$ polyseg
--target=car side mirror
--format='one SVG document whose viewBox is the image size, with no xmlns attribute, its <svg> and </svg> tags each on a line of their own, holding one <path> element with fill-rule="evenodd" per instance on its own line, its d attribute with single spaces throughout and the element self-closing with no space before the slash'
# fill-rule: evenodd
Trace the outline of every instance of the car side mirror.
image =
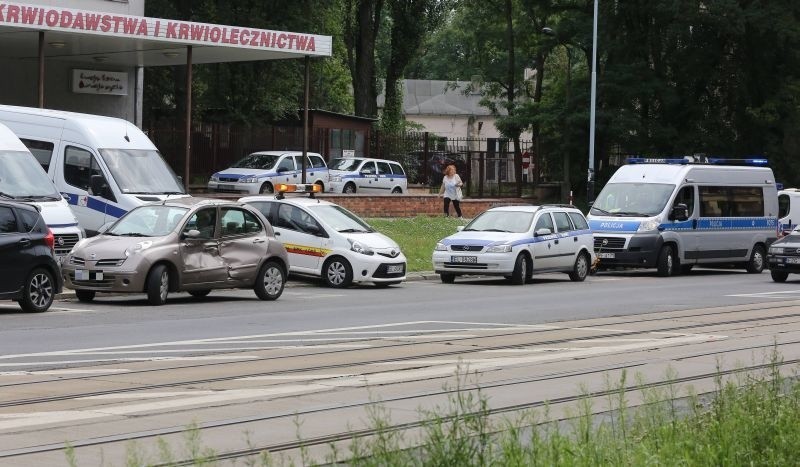
<svg viewBox="0 0 800 467">
<path fill-rule="evenodd" d="M 90 179 L 90 194 L 97 196 L 107 197 L 106 195 L 106 191 L 108 187 L 102 175 L 92 175 Z"/>
<path fill-rule="evenodd" d="M 285 172 L 289 170 L 287 167 L 278 167 L 276 170 L 276 172 L 281 173 Z"/>
<path fill-rule="evenodd" d="M 199 230 L 193 229 L 191 229 L 182 233 L 182 238 L 187 239 L 196 239 L 200 237 L 201 233 Z"/>
<path fill-rule="evenodd" d="M 544 236 L 552 234 L 552 233 L 551 229 L 547 228 L 541 228 L 537 230 L 536 230 L 534 234 L 535 237 Z"/>
<path fill-rule="evenodd" d="M 686 204 L 680 203 L 672 208 L 669 217 L 668 215 L 669 220 L 685 221 L 688 220 L 688 208 Z"/>
<path fill-rule="evenodd" d="M 462 231 L 464 228 L 464 226 L 460 225 L 456 227 L 457 232 L 458 231 Z"/>
</svg>

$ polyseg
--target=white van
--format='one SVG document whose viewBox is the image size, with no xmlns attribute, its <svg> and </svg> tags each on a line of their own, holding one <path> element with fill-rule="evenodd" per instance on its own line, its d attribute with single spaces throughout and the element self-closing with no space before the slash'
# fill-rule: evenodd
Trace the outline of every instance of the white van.
<svg viewBox="0 0 800 467">
<path fill-rule="evenodd" d="M 750 273 L 759 273 L 764 269 L 766 249 L 777 237 L 778 207 L 776 184 L 772 170 L 767 167 L 764 159 L 733 160 L 706 159 L 702 162 L 690 159 L 656 159 L 634 158 L 614 173 L 593 204 L 587 217 L 594 236 L 594 249 L 600 261 L 600 268 L 615 267 L 656 268 L 661 277 L 689 271 L 695 265 L 721 265 L 740 264 Z"/>
<path fill-rule="evenodd" d="M 329 165 L 329 181 L 327 193 L 401 194 L 407 192 L 407 176 L 401 165 L 397 162 L 388 160 L 357 157 L 334 158 Z"/>
<path fill-rule="evenodd" d="M 67 200 L 79 223 L 89 235 L 96 234 L 100 227 L 117 219 L 133 208 L 149 202 L 160 201 L 171 195 L 186 196 L 180 182 L 153 144 L 142 131 L 128 121 L 116 118 L 51 110 L 0 105 L 0 122 L 8 126 L 30 150 Z"/>
<path fill-rule="evenodd" d="M 787 234 L 793 230 L 800 222 L 800 189 L 794 188 L 786 188 L 778 191 L 779 219 L 779 234 L 782 236 Z"/>
<path fill-rule="evenodd" d="M 19 139 L 4 125 L 0 123 L 0 198 L 26 202 L 37 206 L 44 220 L 55 236 L 55 253 L 59 259 L 65 257 L 76 243 L 84 236 L 77 220 L 65 200 L 32 155 Z"/>
</svg>

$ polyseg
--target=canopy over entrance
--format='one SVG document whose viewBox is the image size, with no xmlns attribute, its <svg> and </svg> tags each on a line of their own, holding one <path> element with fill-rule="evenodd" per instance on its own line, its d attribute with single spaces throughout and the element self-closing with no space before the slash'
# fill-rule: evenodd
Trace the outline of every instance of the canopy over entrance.
<svg viewBox="0 0 800 467">
<path fill-rule="evenodd" d="M 38 59 L 38 106 L 44 107 L 45 66 L 48 61 L 61 60 L 76 64 L 108 65 L 136 67 L 186 65 L 186 163 L 184 172 L 185 182 L 188 187 L 190 170 L 191 100 L 192 64 L 305 58 L 304 134 L 308 134 L 308 121 L 309 57 L 330 57 L 333 39 L 329 36 L 147 17 L 88 10 L 0 1 L 0 39 L 3 45 L 1 54 L 4 58 L 24 60 Z"/>
</svg>

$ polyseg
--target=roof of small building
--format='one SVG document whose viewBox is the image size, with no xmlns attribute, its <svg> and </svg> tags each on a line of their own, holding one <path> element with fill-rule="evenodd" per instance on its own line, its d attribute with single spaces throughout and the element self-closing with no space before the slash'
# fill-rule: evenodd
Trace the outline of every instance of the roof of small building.
<svg viewBox="0 0 800 467">
<path fill-rule="evenodd" d="M 408 115 L 450 115 L 473 116 L 488 116 L 492 114 L 489 109 L 480 105 L 480 100 L 484 97 L 478 92 L 472 91 L 469 81 L 423 80 L 408 79 L 402 81 L 403 87 L 403 114 Z M 385 93 L 378 95 L 378 107 L 383 108 L 385 100 Z"/>
</svg>

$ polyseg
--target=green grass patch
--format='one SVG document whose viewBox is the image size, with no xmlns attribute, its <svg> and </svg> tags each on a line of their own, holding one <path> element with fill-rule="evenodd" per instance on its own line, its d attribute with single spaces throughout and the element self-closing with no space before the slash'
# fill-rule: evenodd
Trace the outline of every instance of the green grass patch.
<svg viewBox="0 0 800 467">
<path fill-rule="evenodd" d="M 419 216 L 412 218 L 401 218 L 383 219 L 371 218 L 365 220 L 375 229 L 391 238 L 399 244 L 408 261 L 408 272 L 430 271 L 433 269 L 431 260 L 434 247 L 439 240 L 456 232 L 459 225 L 465 225 L 468 221 L 462 221 L 452 217 L 448 218 L 442 217 Z"/>
</svg>

